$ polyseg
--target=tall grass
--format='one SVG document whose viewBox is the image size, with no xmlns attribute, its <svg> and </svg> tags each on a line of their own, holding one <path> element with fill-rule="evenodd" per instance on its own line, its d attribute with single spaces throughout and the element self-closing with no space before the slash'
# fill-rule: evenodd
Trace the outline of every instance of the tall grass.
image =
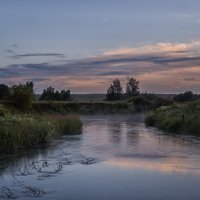
<svg viewBox="0 0 200 200">
<path fill-rule="evenodd" d="M 82 133 L 82 127 L 83 125 L 81 121 L 78 116 L 58 117 L 51 117 L 45 116 L 40 117 L 31 115 L 23 114 L 15 114 L 13 115 L 9 114 L 3 115 L 3 113 L 0 117 L 0 153 L 11 152 L 15 151 L 18 149 L 24 148 L 31 147 L 35 145 L 47 143 L 50 138 L 55 135 L 62 134 L 78 134 Z"/>
<path fill-rule="evenodd" d="M 82 128 L 83 124 L 81 120 L 75 115 L 70 115 L 66 117 L 60 116 L 53 119 L 54 123 L 54 126 L 59 133 L 66 134 L 70 134 L 70 135 L 74 134 L 78 134 L 82 133 Z"/>
<path fill-rule="evenodd" d="M 200 101 L 196 101 L 198 102 L 193 102 L 182 104 L 177 104 L 172 106 L 168 106 L 162 107 L 152 112 L 148 113 L 145 120 L 146 124 L 147 125 L 151 126 L 155 126 L 164 130 L 170 131 L 177 132 L 191 133 L 200 134 Z"/>
</svg>

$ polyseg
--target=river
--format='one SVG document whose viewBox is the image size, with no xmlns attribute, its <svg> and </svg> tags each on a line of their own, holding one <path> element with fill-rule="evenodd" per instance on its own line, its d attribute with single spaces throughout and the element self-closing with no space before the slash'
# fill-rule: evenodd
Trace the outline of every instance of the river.
<svg viewBox="0 0 200 200">
<path fill-rule="evenodd" d="M 101 115 L 99 116 L 81 116 L 84 123 L 84 134 L 75 136 L 63 136 L 55 139 L 48 145 L 42 148 L 38 148 L 24 152 L 20 152 L 15 155 L 1 157 L 0 164 L 0 199 L 18 199 L 27 200 L 31 199 L 84 200 L 168 200 L 200 200 L 200 139 L 194 136 L 176 135 L 166 134 L 154 128 L 145 127 L 140 115 Z"/>
</svg>

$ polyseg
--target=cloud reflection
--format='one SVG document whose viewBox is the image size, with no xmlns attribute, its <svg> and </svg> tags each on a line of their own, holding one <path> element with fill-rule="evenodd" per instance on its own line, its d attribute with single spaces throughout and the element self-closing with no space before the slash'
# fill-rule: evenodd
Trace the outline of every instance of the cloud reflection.
<svg viewBox="0 0 200 200">
<path fill-rule="evenodd" d="M 165 158 L 158 158 L 154 159 L 144 158 L 117 158 L 106 161 L 106 164 L 110 165 L 114 167 L 125 169 L 130 169 L 154 171 L 159 171 L 162 173 L 168 173 L 166 174 L 173 173 L 185 173 L 183 174 L 191 173 L 200 176 L 200 171 L 197 167 L 199 163 L 191 162 L 190 162 L 183 158 L 172 157 L 169 157 Z"/>
</svg>

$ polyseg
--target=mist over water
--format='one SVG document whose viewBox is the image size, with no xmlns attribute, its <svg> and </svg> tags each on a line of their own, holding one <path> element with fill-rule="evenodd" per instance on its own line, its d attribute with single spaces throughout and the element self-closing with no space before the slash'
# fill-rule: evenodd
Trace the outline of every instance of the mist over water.
<svg viewBox="0 0 200 200">
<path fill-rule="evenodd" d="M 57 138 L 44 148 L 30 150 L 26 152 L 22 152 L 12 156 L 1 157 L 0 164 L 0 199 L 11 199 L 15 198 L 20 199 L 77 199 L 92 199 L 109 199 L 125 199 L 130 200 L 134 199 L 141 200 L 150 199 L 154 200 L 158 199 L 167 200 L 175 199 L 180 200 L 187 199 L 198 200 L 200 197 L 200 139 L 194 136 L 172 135 L 166 134 L 154 128 L 146 128 L 143 122 L 143 115 L 101 115 L 97 116 L 81 116 L 84 123 L 84 134 L 77 136 L 64 136 Z"/>
</svg>

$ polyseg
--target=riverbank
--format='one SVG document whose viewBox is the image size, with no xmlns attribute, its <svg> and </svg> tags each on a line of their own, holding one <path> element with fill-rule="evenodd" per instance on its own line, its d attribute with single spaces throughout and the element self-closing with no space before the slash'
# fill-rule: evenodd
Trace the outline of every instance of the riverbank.
<svg viewBox="0 0 200 200">
<path fill-rule="evenodd" d="M 79 117 L 74 115 L 63 116 L 57 115 L 41 115 L 41 116 L 34 114 L 28 114 L 12 113 L 4 106 L 0 104 L 0 153 L 8 153 L 17 151 L 19 149 L 29 148 L 41 144 L 46 144 L 53 136 L 61 134 L 78 134 L 82 133 L 82 123 Z"/>
<path fill-rule="evenodd" d="M 163 106 L 153 111 L 148 114 L 145 120 L 146 125 L 150 126 L 154 126 L 166 131 L 168 131 L 178 133 L 200 134 L 200 101 L 195 101 L 197 102 L 189 102 L 181 104 L 174 104 L 170 106 Z"/>
<path fill-rule="evenodd" d="M 83 124 L 79 118 L 79 114 L 134 114 L 148 111 L 159 107 L 163 105 L 167 106 L 171 104 L 171 101 L 158 97 L 154 95 L 141 95 L 139 96 L 130 98 L 126 100 L 110 102 L 106 101 L 89 103 L 90 102 L 50 101 L 36 101 L 32 102 L 31 109 L 25 111 L 16 106 L 14 102 L 10 101 L 2 101 L 0 105 L 0 149 L 0 153 L 11 152 L 15 151 L 22 148 L 28 148 L 38 144 L 44 144 L 53 136 L 57 134 L 76 134 L 81 132 Z"/>
<path fill-rule="evenodd" d="M 123 100 L 119 101 L 111 101 L 89 102 L 83 102 L 67 101 L 69 102 L 63 101 L 35 101 L 32 106 L 33 110 L 34 111 L 38 113 L 57 113 L 66 114 L 70 113 L 85 114 L 129 114 L 133 113 L 144 112 L 163 106 L 171 105 L 172 101 L 168 99 L 159 97 L 155 95 L 148 94 L 146 95 L 142 95 Z"/>
<path fill-rule="evenodd" d="M 40 199 L 38 200 L 55 199 L 74 199 L 78 200 L 87 199 L 103 199 L 107 200 L 112 199 L 118 200 L 143 199 L 163 199 L 168 200 L 175 199 L 181 200 L 188 196 L 191 199 L 199 199 L 200 192 L 199 187 L 200 181 L 199 177 L 200 171 L 200 142 L 199 137 L 177 136 L 171 136 L 155 129 L 145 127 L 143 123 L 138 121 L 138 115 L 92 115 L 80 116 L 84 123 L 84 134 L 80 136 L 58 137 L 54 138 L 54 141 L 45 146 L 34 148 L 11 155 L 1 156 L 0 163 L 0 199 L 5 200 L 10 193 L 18 199 L 27 200 Z"/>
</svg>

